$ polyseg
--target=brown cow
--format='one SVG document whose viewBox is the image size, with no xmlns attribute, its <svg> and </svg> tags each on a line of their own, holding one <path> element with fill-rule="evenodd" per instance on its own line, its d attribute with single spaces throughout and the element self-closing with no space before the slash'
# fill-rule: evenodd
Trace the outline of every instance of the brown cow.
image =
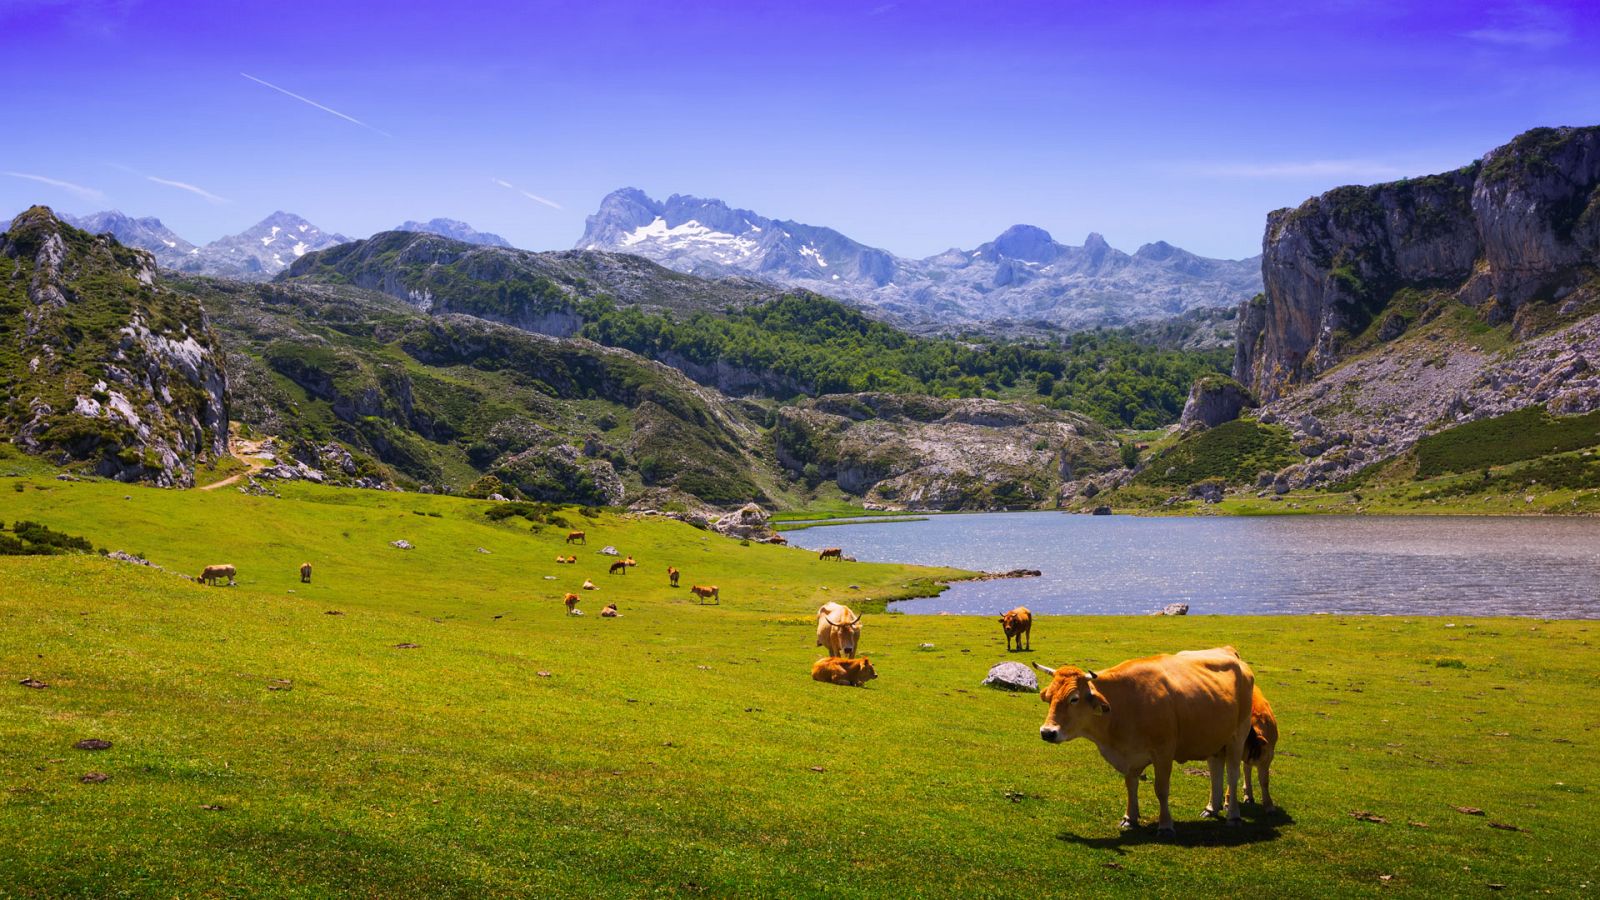
<svg viewBox="0 0 1600 900">
<path fill-rule="evenodd" d="M 815 661 L 811 674 L 814 680 L 833 684 L 860 687 L 867 681 L 878 678 L 877 674 L 869 658 L 856 659 L 837 657 L 828 657 Z"/>
<path fill-rule="evenodd" d="M 711 586 L 693 585 L 690 589 L 691 593 L 697 596 L 703 605 L 706 600 L 715 599 L 716 603 L 720 605 L 720 595 L 718 586 Z"/>
<path fill-rule="evenodd" d="M 1252 768 L 1258 769 L 1262 792 L 1263 810 L 1271 814 L 1276 808 L 1271 798 L 1269 784 L 1269 769 L 1274 756 L 1279 733 L 1278 724 L 1271 706 L 1258 686 L 1253 690 L 1252 703 L 1252 727 L 1245 746 L 1243 798 L 1245 802 L 1254 802 L 1251 774 Z"/>
<path fill-rule="evenodd" d="M 196 580 L 201 583 L 215 585 L 218 580 L 226 578 L 229 585 L 235 585 L 236 567 L 229 564 L 207 565 Z"/>
<path fill-rule="evenodd" d="M 611 603 L 602 609 L 600 615 L 603 617 L 620 617 L 620 614 L 615 603 Z"/>
<path fill-rule="evenodd" d="M 583 531 L 570 531 L 566 538 L 566 544 L 579 543 L 586 544 L 586 533 Z"/>
<path fill-rule="evenodd" d="M 1047 742 L 1060 743 L 1084 736 L 1095 744 L 1103 758 L 1124 776 L 1128 807 L 1121 826 L 1126 829 L 1138 826 L 1138 784 L 1145 769 L 1154 766 L 1154 788 L 1160 808 L 1158 832 L 1166 836 L 1174 833 L 1168 802 L 1172 763 L 1206 759 L 1211 770 L 1211 803 L 1201 815 L 1215 815 L 1224 805 L 1223 768 L 1227 766 L 1227 819 L 1231 825 L 1240 823 L 1236 782 L 1251 724 L 1254 674 L 1232 646 L 1128 660 L 1100 673 L 1067 666 L 1054 669 L 1034 664 L 1053 678 L 1040 694 L 1050 708 L 1039 735 Z"/>
<path fill-rule="evenodd" d="M 300 568 L 300 577 L 302 583 L 310 583 L 312 576 L 312 565 L 308 562 L 303 562 Z"/>
<path fill-rule="evenodd" d="M 819 608 L 817 623 L 817 646 L 826 648 L 832 657 L 854 658 L 861 633 L 861 616 L 842 604 L 830 602 Z"/>
<path fill-rule="evenodd" d="M 1004 614 L 999 619 L 1007 639 L 1007 646 L 1008 652 L 1012 651 L 1013 638 L 1015 641 L 1015 650 L 1020 651 L 1026 649 L 1031 651 L 1031 629 L 1032 619 L 1031 612 L 1025 607 L 1020 606 Z M 1027 648 L 1024 647 L 1024 638 L 1027 642 Z"/>
<path fill-rule="evenodd" d="M 628 567 L 627 562 L 619 560 L 611 563 L 609 567 L 609 574 L 614 575 L 620 573 L 625 575 Z"/>
<path fill-rule="evenodd" d="M 580 602 L 580 598 L 577 594 L 568 592 L 564 598 L 564 603 L 568 615 L 573 615 L 576 611 L 576 605 Z"/>
<path fill-rule="evenodd" d="M 671 587 L 675 588 L 679 586 L 680 572 L 676 567 L 670 566 L 667 571 L 670 581 Z"/>
<path fill-rule="evenodd" d="M 567 564 L 576 564 L 577 560 L 574 555 L 568 555 L 565 560 Z"/>
<path fill-rule="evenodd" d="M 819 560 L 833 559 L 837 561 L 842 561 L 842 548 L 836 547 L 822 549 L 819 553 Z"/>
</svg>

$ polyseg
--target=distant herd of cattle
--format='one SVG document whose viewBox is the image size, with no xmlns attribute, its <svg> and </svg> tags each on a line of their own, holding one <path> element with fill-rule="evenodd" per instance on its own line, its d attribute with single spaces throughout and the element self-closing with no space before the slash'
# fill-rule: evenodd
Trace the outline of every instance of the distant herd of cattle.
<svg viewBox="0 0 1600 900">
<path fill-rule="evenodd" d="M 1139 824 L 1138 785 L 1146 769 L 1154 768 L 1154 789 L 1159 806 L 1158 833 L 1169 836 L 1175 832 L 1168 802 L 1172 765 L 1177 762 L 1207 760 L 1212 792 L 1202 817 L 1225 816 L 1229 825 L 1240 823 L 1238 780 L 1243 767 L 1245 802 L 1254 802 L 1252 770 L 1258 774 L 1264 810 L 1273 811 L 1268 775 L 1278 739 L 1278 725 L 1270 704 L 1255 682 L 1253 671 L 1232 646 L 1127 660 L 1101 672 L 1071 666 L 1049 667 L 1035 663 L 1035 668 L 1052 677 L 1039 694 L 1049 708 L 1039 736 L 1048 743 L 1062 743 L 1082 736 L 1095 744 L 1103 758 L 1124 777 L 1128 804 L 1120 826 L 1126 830 Z M 828 653 L 812 665 L 812 678 L 818 682 L 859 687 L 879 676 L 869 658 L 857 658 L 862 616 L 841 603 L 829 602 L 818 608 L 816 645 Z M 1031 651 L 1032 613 L 1020 606 L 999 617 L 1009 651 Z M 236 583 L 237 569 L 232 565 L 208 565 L 195 580 L 205 584 Z M 692 585 L 690 590 L 702 603 L 721 600 L 717 585 Z M 638 563 L 630 556 L 610 563 L 609 574 L 624 574 Z M 820 550 L 819 560 L 854 561 L 836 547 Z M 568 592 L 563 599 L 568 615 L 578 615 L 579 594 Z M 310 583 L 313 568 L 308 561 L 299 567 L 301 583 Z M 680 570 L 670 565 L 667 570 L 670 586 L 679 587 Z M 587 543 L 584 531 L 571 531 L 565 543 Z M 620 617 L 615 602 L 601 611 L 601 617 Z M 575 564 L 577 557 L 557 555 L 556 563 Z M 581 589 L 597 590 L 587 578 Z"/>
</svg>

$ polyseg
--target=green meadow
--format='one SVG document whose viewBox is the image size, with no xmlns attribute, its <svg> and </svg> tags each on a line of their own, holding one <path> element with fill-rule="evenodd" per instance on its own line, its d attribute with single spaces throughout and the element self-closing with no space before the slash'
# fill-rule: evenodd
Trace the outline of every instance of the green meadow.
<svg viewBox="0 0 1600 900">
<path fill-rule="evenodd" d="M 1253 665 L 1281 720 L 1272 816 L 1249 804 L 1242 828 L 1198 819 L 1208 788 L 1195 763 L 1174 775 L 1175 842 L 1156 839 L 1148 783 L 1143 828 L 1121 835 L 1122 782 L 1088 743 L 1043 744 L 1039 698 L 979 687 L 988 666 L 1008 657 L 994 618 L 867 614 L 861 647 L 882 676 L 861 690 L 813 683 L 815 607 L 831 599 L 876 611 L 889 598 L 927 593 L 959 571 L 820 561 L 806 551 L 740 543 L 670 521 L 564 509 L 559 516 L 590 535 L 574 566 L 554 564 L 567 528 L 485 516 L 495 504 L 438 496 L 284 486 L 282 499 L 68 481 L 34 469 L 0 480 L 0 521 L 28 520 L 153 560 L 168 572 L 86 555 L 0 558 L 0 896 L 726 896 L 1405 895 L 1588 894 L 1599 884 L 1592 807 L 1600 788 L 1600 622 L 1416 617 L 1040 617 L 1026 661 L 1103 667 L 1134 655 L 1233 643 Z M 238 586 L 207 588 L 186 579 L 211 562 L 238 566 Z M 568 618 L 559 598 L 588 578 L 599 585 Z M 607 575 L 605 544 L 640 562 L 625 575 Z M 721 605 L 692 603 L 691 583 L 718 584 Z M 667 565 L 681 568 L 684 588 L 668 587 Z M 110 741 L 109 750 L 74 749 L 84 739 Z M 312 584 L 299 583 L 300 562 L 314 564 Z M 607 601 L 620 605 L 621 619 L 597 615 Z"/>
</svg>

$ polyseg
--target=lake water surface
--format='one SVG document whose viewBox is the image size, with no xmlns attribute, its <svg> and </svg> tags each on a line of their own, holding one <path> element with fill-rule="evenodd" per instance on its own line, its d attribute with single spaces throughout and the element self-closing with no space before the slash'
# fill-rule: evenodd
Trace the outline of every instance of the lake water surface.
<svg viewBox="0 0 1600 900">
<path fill-rule="evenodd" d="M 812 549 L 837 545 L 861 561 L 892 561 L 992 571 L 1040 569 L 1044 577 L 955 584 L 940 597 L 901 602 L 891 608 L 908 613 L 994 614 L 1024 604 L 1036 613 L 1143 614 L 1173 602 L 1189 603 L 1193 614 L 1383 613 L 1413 615 L 1516 615 L 1561 618 L 1600 618 L 1600 519 L 1481 517 L 1344 517 L 1324 516 L 1153 518 L 1033 512 L 934 516 L 922 522 L 839 524 L 785 533 L 792 545 Z"/>
</svg>

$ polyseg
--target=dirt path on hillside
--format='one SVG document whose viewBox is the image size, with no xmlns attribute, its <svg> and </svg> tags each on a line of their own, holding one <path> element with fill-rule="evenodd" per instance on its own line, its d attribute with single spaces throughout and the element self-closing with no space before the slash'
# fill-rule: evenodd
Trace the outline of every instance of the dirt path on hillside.
<svg viewBox="0 0 1600 900">
<path fill-rule="evenodd" d="M 256 440 L 247 440 L 230 435 L 229 442 L 230 455 L 242 462 L 248 467 L 247 471 L 235 474 L 216 482 L 200 487 L 200 491 L 210 491 L 237 483 L 243 478 L 266 467 L 267 463 L 259 457 L 264 441 Z"/>
</svg>

